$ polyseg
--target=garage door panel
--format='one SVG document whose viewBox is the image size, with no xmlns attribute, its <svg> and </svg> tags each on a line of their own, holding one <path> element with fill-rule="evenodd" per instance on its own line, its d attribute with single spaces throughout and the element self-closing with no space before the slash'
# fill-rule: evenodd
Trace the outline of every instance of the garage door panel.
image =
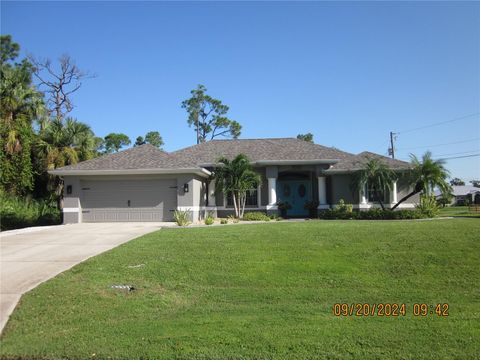
<svg viewBox="0 0 480 360">
<path fill-rule="evenodd" d="M 116 222 L 139 221 L 171 221 L 173 218 L 173 211 L 176 207 L 177 203 L 176 180 L 172 179 L 166 180 L 133 180 L 129 181 L 125 180 L 118 181 L 114 180 L 82 181 L 82 194 L 81 199 L 83 218 L 83 222 Z"/>
</svg>

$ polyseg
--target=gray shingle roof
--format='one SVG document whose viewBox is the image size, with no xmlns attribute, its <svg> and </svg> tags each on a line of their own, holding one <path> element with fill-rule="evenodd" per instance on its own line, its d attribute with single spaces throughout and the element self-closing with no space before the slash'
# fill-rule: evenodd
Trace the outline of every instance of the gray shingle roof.
<svg viewBox="0 0 480 360">
<path fill-rule="evenodd" d="M 63 173 L 71 171 L 112 170 L 177 169 L 196 169 L 216 163 L 221 156 L 232 158 L 241 153 L 247 155 L 252 162 L 268 162 L 323 161 L 335 163 L 328 172 L 347 172 L 361 169 L 368 159 L 373 157 L 379 159 L 394 169 L 409 169 L 409 164 L 405 162 L 388 158 L 374 153 L 366 152 L 355 155 L 333 148 L 307 142 L 294 138 L 273 138 L 267 139 L 215 140 L 188 147 L 168 154 L 149 144 L 131 148 L 117 153 L 102 156 L 97 158 L 61 168 L 51 173 Z"/>
<path fill-rule="evenodd" d="M 464 196 L 469 194 L 473 194 L 479 192 L 480 192 L 480 188 L 476 187 L 472 185 L 460 185 L 456 186 L 452 186 L 452 192 L 453 196 Z M 435 195 L 437 196 L 441 195 L 441 191 L 439 190 L 435 190 Z"/>
<path fill-rule="evenodd" d="M 386 165 L 390 168 L 394 170 L 407 170 L 411 168 L 411 164 L 407 162 L 391 158 L 374 153 L 366 151 L 357 155 L 346 158 L 334 165 L 328 170 L 325 172 L 348 172 L 355 171 L 363 169 L 366 163 L 371 159 L 377 159 Z"/>
<path fill-rule="evenodd" d="M 149 144 L 131 148 L 123 151 L 98 157 L 93 159 L 81 162 L 77 164 L 64 167 L 56 170 L 106 170 L 147 169 L 170 168 L 185 167 L 186 164 L 177 161 L 171 157 L 171 155 Z"/>
<path fill-rule="evenodd" d="M 189 147 L 170 153 L 178 159 L 194 165 L 199 165 L 214 164 L 222 156 L 232 158 L 241 153 L 247 155 L 251 162 L 266 161 L 325 160 L 339 160 L 348 158 L 354 155 L 333 148 L 311 143 L 294 138 L 269 138 L 265 139 L 249 139 L 227 140 L 214 140 Z"/>
</svg>

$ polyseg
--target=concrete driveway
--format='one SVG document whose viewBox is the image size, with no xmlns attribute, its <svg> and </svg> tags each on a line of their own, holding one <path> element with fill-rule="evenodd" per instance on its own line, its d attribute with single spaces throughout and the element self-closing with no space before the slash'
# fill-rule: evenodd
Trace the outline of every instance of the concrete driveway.
<svg viewBox="0 0 480 360">
<path fill-rule="evenodd" d="M 22 294 L 30 290 L 45 281 L 70 268 L 86 259 L 111 249 L 130 240 L 158 229 L 162 226 L 169 225 L 165 223 L 92 223 L 90 224 L 82 224 L 62 225 L 40 229 L 33 228 L 15 232 L 2 232 L 0 242 L 0 332 L 1 332 Z"/>
</svg>

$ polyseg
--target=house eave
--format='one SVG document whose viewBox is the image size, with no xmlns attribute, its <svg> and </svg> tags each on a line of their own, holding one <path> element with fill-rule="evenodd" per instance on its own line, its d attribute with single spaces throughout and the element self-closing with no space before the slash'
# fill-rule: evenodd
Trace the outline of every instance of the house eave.
<svg viewBox="0 0 480 360">
<path fill-rule="evenodd" d="M 356 172 L 361 170 L 363 170 L 359 168 L 357 169 L 347 169 L 349 170 L 344 169 L 340 170 L 332 169 L 325 170 L 324 173 L 329 174 L 347 174 Z M 404 169 L 391 169 L 395 172 L 405 172 L 410 170 L 412 169 L 406 168 Z"/>
<path fill-rule="evenodd" d="M 339 162 L 341 160 L 337 159 L 315 159 L 311 160 L 260 160 L 252 163 L 255 165 L 260 165 L 258 166 L 267 165 L 306 165 L 329 164 L 334 164 Z"/>
<path fill-rule="evenodd" d="M 262 160 L 252 161 L 249 163 L 253 166 L 259 166 L 280 165 L 308 165 L 331 164 L 339 163 L 339 159 L 315 159 L 311 160 Z M 199 166 L 206 167 L 214 167 L 219 164 L 213 163 L 206 163 Z"/>
<path fill-rule="evenodd" d="M 202 168 L 175 168 L 173 169 L 126 169 L 104 170 L 67 170 L 57 169 L 48 171 L 49 174 L 59 176 L 75 176 L 82 175 L 80 176 L 99 175 L 131 175 L 170 174 L 193 174 L 198 175 L 204 177 L 209 177 L 212 173 L 206 169 Z"/>
</svg>

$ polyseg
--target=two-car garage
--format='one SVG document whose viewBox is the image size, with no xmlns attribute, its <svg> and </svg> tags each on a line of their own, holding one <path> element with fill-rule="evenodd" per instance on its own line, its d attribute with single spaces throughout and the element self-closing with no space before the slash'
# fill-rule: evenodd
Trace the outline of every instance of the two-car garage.
<svg viewBox="0 0 480 360">
<path fill-rule="evenodd" d="M 188 211 L 191 222 L 200 218 L 200 210 L 206 203 L 206 184 L 211 172 L 195 163 L 195 159 L 178 157 L 167 153 L 148 143 L 125 150 L 49 171 L 50 175 L 59 176 L 63 180 L 64 186 L 63 209 L 63 223 L 68 224 L 87 222 L 156 222 L 173 221 L 175 210 Z"/>
<path fill-rule="evenodd" d="M 80 180 L 80 198 L 82 217 L 82 222 L 118 222 L 151 221 L 171 221 L 173 218 L 173 213 L 177 206 L 177 179 L 160 179 L 136 179 L 132 181 L 131 179 L 117 180 L 106 179 L 94 180 Z"/>
</svg>

